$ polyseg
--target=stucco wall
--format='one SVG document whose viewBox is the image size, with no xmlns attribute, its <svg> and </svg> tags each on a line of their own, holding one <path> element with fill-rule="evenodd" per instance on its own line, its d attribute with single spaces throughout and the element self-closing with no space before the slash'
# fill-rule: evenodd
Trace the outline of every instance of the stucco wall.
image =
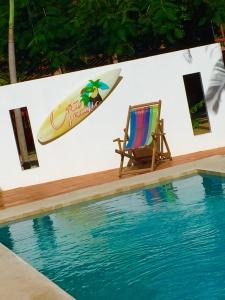
<svg viewBox="0 0 225 300">
<path fill-rule="evenodd" d="M 214 72 L 214 66 L 222 56 L 220 46 L 216 44 L 206 46 L 190 49 L 190 53 L 185 50 L 112 65 L 35 80 L 3 87 L 0 88 L 0 135 L 1 139 L 0 156 L 1 175 L 0 180 L 0 188 L 4 190 L 19 187 L 85 174 L 118 167 L 119 163 L 119 157 L 114 151 L 116 145 L 111 141 L 117 137 L 122 137 L 129 105 L 147 102 L 158 99 L 162 99 L 162 111 L 161 115 L 165 121 L 165 130 L 171 150 L 173 156 L 224 146 L 225 110 L 225 96 L 223 91 L 221 96 L 219 109 L 216 114 L 212 109 L 213 102 L 207 102 L 211 131 L 212 132 L 194 137 L 183 80 L 183 75 L 197 72 L 201 72 L 204 90 L 206 94 Z M 67 95 L 86 80 L 96 75 L 119 67 L 122 69 L 121 74 L 123 78 L 114 91 L 100 107 L 79 125 L 60 138 L 46 145 L 41 145 L 37 139 L 37 132 L 42 122 L 54 107 Z M 40 167 L 23 171 L 21 169 L 8 110 L 24 106 L 28 108 L 37 153 Z"/>
</svg>

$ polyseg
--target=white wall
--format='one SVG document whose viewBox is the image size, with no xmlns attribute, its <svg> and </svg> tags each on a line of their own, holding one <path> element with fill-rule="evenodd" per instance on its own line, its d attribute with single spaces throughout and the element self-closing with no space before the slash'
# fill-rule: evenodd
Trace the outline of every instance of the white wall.
<svg viewBox="0 0 225 300">
<path fill-rule="evenodd" d="M 0 188 L 5 190 L 21 186 L 25 186 L 119 167 L 119 155 L 115 154 L 115 144 L 111 141 L 117 137 L 122 137 L 129 105 L 147 102 L 158 99 L 162 99 L 162 116 L 165 121 L 165 130 L 171 150 L 173 156 L 224 146 L 225 110 L 225 99 L 221 103 L 218 113 L 214 113 L 208 104 L 208 110 L 211 127 L 211 133 L 194 136 L 191 123 L 183 80 L 183 75 L 188 73 L 201 72 L 205 93 L 212 75 L 214 65 L 221 56 L 221 50 L 218 44 L 210 45 L 191 49 L 192 63 L 184 59 L 188 53 L 186 50 L 126 62 L 116 65 L 112 65 L 40 79 L 12 85 L 0 87 L 0 135 L 1 139 L 0 154 Z M 46 145 L 41 145 L 37 139 L 37 132 L 42 122 L 50 112 L 63 98 L 89 78 L 105 71 L 118 68 L 122 68 L 121 74 L 123 78 L 115 90 L 97 110 L 76 127 L 60 138 Z M 23 171 L 21 169 L 9 113 L 9 109 L 27 106 L 32 128 L 40 167 Z"/>
</svg>

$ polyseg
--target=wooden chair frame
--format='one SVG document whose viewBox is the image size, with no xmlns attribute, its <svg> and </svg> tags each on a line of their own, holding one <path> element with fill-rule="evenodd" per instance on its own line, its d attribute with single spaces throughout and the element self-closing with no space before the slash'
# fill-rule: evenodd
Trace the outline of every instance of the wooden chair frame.
<svg viewBox="0 0 225 300">
<path fill-rule="evenodd" d="M 161 100 L 158 101 L 142 104 L 131 106 L 129 106 L 127 119 L 126 124 L 124 131 L 124 138 L 123 140 L 119 138 L 112 140 L 118 143 L 118 148 L 114 151 L 122 156 L 121 157 L 119 172 L 119 177 L 123 176 L 122 175 L 124 160 L 125 157 L 129 158 L 128 162 L 127 167 L 137 166 L 145 162 L 150 158 L 150 171 L 154 171 L 156 167 L 159 162 L 168 159 L 172 160 L 171 153 L 165 135 L 163 131 L 164 124 L 162 118 L 160 121 L 161 104 Z M 157 122 L 155 131 L 152 135 L 153 140 L 151 144 L 146 146 L 134 149 L 125 149 L 127 141 L 128 143 L 129 137 L 128 133 L 130 122 L 130 115 L 132 110 L 137 108 L 146 107 L 152 106 L 157 104 L 159 106 L 158 111 Z M 140 153 L 147 152 L 147 155 L 142 156 Z M 163 151 L 163 144 L 166 148 L 166 152 Z"/>
</svg>

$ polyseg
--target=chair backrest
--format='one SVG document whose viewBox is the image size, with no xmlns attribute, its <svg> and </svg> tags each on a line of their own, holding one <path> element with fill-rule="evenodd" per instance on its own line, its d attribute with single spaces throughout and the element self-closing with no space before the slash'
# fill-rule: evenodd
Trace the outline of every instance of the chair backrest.
<svg viewBox="0 0 225 300">
<path fill-rule="evenodd" d="M 152 136 L 158 129 L 161 107 L 161 101 L 160 101 L 143 104 L 132 106 L 129 107 L 128 114 L 127 125 L 124 133 L 128 135 L 128 129 L 130 128 L 129 138 L 128 141 L 124 142 L 124 149 L 134 149 L 143 147 L 151 145 L 153 139 Z"/>
</svg>

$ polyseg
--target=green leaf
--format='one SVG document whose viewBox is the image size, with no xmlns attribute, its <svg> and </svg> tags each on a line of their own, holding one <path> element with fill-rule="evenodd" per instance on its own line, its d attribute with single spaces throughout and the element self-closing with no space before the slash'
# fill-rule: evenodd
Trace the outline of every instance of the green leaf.
<svg viewBox="0 0 225 300">
<path fill-rule="evenodd" d="M 88 106 L 89 100 L 89 96 L 86 94 L 84 92 L 81 96 L 81 101 L 85 104 L 83 105 Z"/>
<path fill-rule="evenodd" d="M 183 30 L 176 28 L 174 30 L 175 37 L 179 39 L 183 37 L 184 35 L 184 34 Z"/>
<path fill-rule="evenodd" d="M 93 86 L 94 86 L 98 88 L 100 87 L 100 79 L 96 79 L 98 80 L 94 81 Z"/>
<path fill-rule="evenodd" d="M 94 91 L 94 87 L 90 85 L 90 86 L 87 85 L 84 89 L 85 92 L 90 93 Z"/>
</svg>

